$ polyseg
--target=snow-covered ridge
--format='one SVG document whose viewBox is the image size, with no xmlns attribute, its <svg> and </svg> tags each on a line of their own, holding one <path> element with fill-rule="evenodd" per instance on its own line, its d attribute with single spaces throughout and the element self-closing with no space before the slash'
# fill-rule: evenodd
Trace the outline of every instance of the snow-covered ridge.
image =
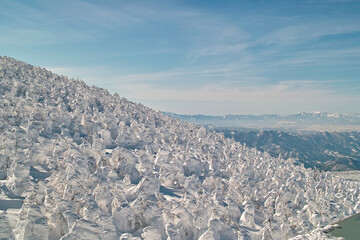
<svg viewBox="0 0 360 240">
<path fill-rule="evenodd" d="M 251 149 L 215 133 L 211 133 L 200 127 L 174 119 L 96 87 L 89 87 L 83 82 L 70 79 L 7 57 L 0 57 L 0 238 L 19 239 L 215 239 L 286 239 L 335 222 L 350 215 L 360 212 L 359 183 L 334 177 L 324 172 L 314 171 L 281 159 L 272 158 L 267 154 Z"/>
</svg>

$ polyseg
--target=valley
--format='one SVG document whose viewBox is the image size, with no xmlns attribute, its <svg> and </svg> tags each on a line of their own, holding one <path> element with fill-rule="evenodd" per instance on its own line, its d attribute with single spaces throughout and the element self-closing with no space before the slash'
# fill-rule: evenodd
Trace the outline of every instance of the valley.
<svg viewBox="0 0 360 240">
<path fill-rule="evenodd" d="M 216 116 L 192 115 L 181 115 L 165 113 L 170 116 L 204 126 L 210 131 L 221 133 L 227 138 L 233 139 L 250 147 L 254 147 L 263 152 L 267 152 L 274 157 L 281 157 L 285 159 L 292 159 L 298 163 L 302 163 L 306 167 L 316 168 L 327 171 L 360 170 L 360 131 L 358 131 L 360 124 L 360 117 L 356 114 L 349 114 L 345 115 L 330 113 L 302 113 L 294 115 L 238 115 Z"/>
</svg>

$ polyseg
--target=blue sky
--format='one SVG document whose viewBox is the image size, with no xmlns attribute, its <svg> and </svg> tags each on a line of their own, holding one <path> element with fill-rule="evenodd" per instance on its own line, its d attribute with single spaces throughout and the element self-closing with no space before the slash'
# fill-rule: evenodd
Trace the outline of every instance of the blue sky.
<svg viewBox="0 0 360 240">
<path fill-rule="evenodd" d="M 132 1 L 110 0 L 96 1 L 74 0 L 52 1 L 32 1 L 0 0 L 0 55 L 5 55 L 36 65 L 47 68 L 54 72 L 83 80 L 89 84 L 102 87 L 129 99 L 158 110 L 187 114 L 242 114 L 291 113 L 318 111 L 349 113 L 353 112 L 360 113 L 360 1 L 330 0 L 242 1 L 238 0 L 176 1 Z"/>
</svg>

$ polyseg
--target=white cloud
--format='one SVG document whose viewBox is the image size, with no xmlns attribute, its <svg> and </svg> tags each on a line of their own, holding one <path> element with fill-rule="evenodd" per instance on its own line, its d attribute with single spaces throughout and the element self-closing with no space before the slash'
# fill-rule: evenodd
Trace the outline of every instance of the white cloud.
<svg viewBox="0 0 360 240">
<path fill-rule="evenodd" d="M 327 94 L 325 91 L 313 88 L 313 82 L 304 81 L 300 82 L 289 81 L 266 87 L 262 86 L 248 87 L 229 87 L 221 85 L 210 85 L 194 89 L 187 89 L 183 90 L 162 88 L 152 88 L 151 86 L 144 84 L 135 84 L 130 88 L 134 89 L 135 96 L 138 98 L 156 100 L 169 100 L 214 101 L 234 101 L 257 102 L 261 102 L 266 101 L 275 103 L 285 101 L 292 101 L 295 99 L 303 99 L 311 97 L 311 99 L 316 99 Z M 302 86 L 300 89 L 297 87 Z"/>
<path fill-rule="evenodd" d="M 293 113 L 305 111 L 315 111 L 319 110 L 333 112 L 341 106 L 348 106 L 342 108 L 345 112 L 354 107 L 354 104 L 360 104 L 360 97 L 352 95 L 335 93 L 333 90 L 326 87 L 327 82 L 320 84 L 314 81 L 285 81 L 274 85 L 266 87 L 262 86 L 254 87 L 234 87 L 219 85 L 212 85 L 191 89 L 184 89 L 154 88 L 150 85 L 137 83 L 128 85 L 124 84 L 118 87 L 120 94 L 126 93 L 125 98 L 129 94 L 132 100 L 139 101 L 145 104 L 152 104 L 156 102 L 156 106 L 164 107 L 163 111 L 170 111 L 180 113 L 191 113 L 216 114 L 239 113 L 250 113 L 254 114 L 267 113 Z M 191 107 L 186 110 L 190 105 Z"/>
</svg>

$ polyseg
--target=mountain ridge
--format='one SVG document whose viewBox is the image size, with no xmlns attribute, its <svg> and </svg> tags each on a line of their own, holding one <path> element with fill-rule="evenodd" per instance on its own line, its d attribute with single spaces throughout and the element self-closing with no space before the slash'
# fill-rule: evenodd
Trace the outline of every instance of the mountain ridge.
<svg viewBox="0 0 360 240">
<path fill-rule="evenodd" d="M 215 116 L 205 115 L 184 115 L 166 112 L 164 114 L 183 120 L 192 122 L 199 125 L 208 125 L 216 127 L 243 128 L 271 130 L 296 131 L 360 131 L 360 114 L 354 113 L 342 114 L 338 113 L 318 112 L 303 112 L 296 114 L 271 114 L 253 115 L 249 114 L 239 115 L 230 115 Z"/>
</svg>

